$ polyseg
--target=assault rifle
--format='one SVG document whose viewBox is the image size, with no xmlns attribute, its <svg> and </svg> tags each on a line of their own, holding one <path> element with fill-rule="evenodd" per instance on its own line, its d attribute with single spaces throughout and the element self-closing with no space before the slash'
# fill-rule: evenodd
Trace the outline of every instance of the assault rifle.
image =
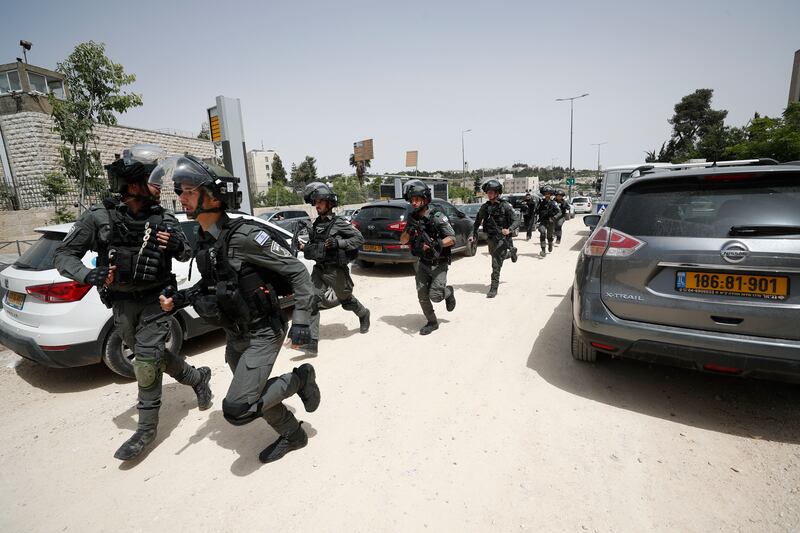
<svg viewBox="0 0 800 533">
<path fill-rule="evenodd" d="M 503 235 L 502 230 L 497 224 L 493 217 L 488 212 L 489 208 L 487 208 L 487 214 L 483 222 L 485 228 L 490 236 L 496 236 L 500 241 L 500 246 L 494 251 L 500 254 L 503 259 L 510 257 L 515 263 L 517 258 L 516 254 L 517 250 L 513 245 L 513 241 L 511 233 L 507 235 Z M 493 228 L 490 228 L 487 222 L 490 222 Z"/>
<path fill-rule="evenodd" d="M 427 234 L 424 227 L 420 221 L 413 217 L 409 210 L 406 217 L 406 224 L 405 231 L 413 241 L 412 246 L 420 242 L 429 247 L 426 252 L 422 246 L 419 247 L 420 252 L 424 255 L 426 259 L 437 260 L 441 255 L 442 250 L 439 241 L 432 238 Z"/>
<path fill-rule="evenodd" d="M 201 289 L 195 286 L 181 291 L 176 290 L 173 286 L 168 286 L 163 290 L 161 294 L 169 298 L 173 298 L 173 309 L 169 311 L 163 311 L 154 315 L 149 316 L 142 320 L 142 325 L 146 326 L 165 317 L 174 315 L 179 310 L 191 305 L 196 295 L 200 293 Z M 175 297 L 179 294 L 179 298 Z"/>
</svg>

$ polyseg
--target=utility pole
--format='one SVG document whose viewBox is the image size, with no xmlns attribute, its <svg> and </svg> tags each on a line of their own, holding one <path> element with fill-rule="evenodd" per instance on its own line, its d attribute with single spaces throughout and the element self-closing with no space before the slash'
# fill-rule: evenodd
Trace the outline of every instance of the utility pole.
<svg viewBox="0 0 800 533">
<path fill-rule="evenodd" d="M 471 129 L 461 130 L 462 157 L 462 187 L 466 188 L 466 164 L 465 157 L 464 138 L 464 134 L 472 131 Z"/>
<path fill-rule="evenodd" d="M 577 96 L 565 98 L 559 98 L 555 101 L 570 101 L 570 137 L 569 160 L 569 169 L 570 177 L 574 178 L 573 160 L 573 104 L 574 100 L 587 96 L 590 93 L 584 93 L 584 94 Z M 572 196 L 572 184 L 569 187 L 569 191 L 570 199 Z"/>
</svg>

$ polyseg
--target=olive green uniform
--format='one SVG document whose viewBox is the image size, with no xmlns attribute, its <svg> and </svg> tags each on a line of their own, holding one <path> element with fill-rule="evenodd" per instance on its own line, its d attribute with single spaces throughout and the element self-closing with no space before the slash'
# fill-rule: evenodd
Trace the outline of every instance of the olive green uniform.
<svg viewBox="0 0 800 533">
<path fill-rule="evenodd" d="M 227 339 L 225 358 L 234 375 L 228 391 L 223 401 L 223 416 L 233 425 L 242 425 L 262 416 L 281 436 L 290 435 L 299 428 L 299 422 L 282 402 L 299 391 L 300 382 L 296 373 L 292 372 L 275 377 L 270 377 L 278 354 L 287 332 L 285 318 L 277 322 L 266 317 L 257 317 L 250 323 L 224 327 Z M 293 256 L 256 223 L 245 222 L 236 228 L 230 236 L 227 247 L 227 260 L 234 270 L 240 273 L 246 264 L 268 272 L 285 280 L 290 284 L 295 306 L 292 320 L 298 324 L 309 324 L 313 293 L 313 289 L 309 275 L 303 263 Z M 207 231 L 201 231 L 198 252 L 215 244 L 230 219 L 224 213 L 222 218 Z M 203 278 L 198 285 L 208 281 Z"/>
<path fill-rule="evenodd" d="M 352 312 L 360 318 L 367 314 L 367 310 L 353 295 L 354 284 L 345 260 L 341 260 L 345 252 L 357 250 L 364 242 L 364 238 L 358 229 L 340 217 L 327 215 L 318 217 L 311 229 L 309 242 L 306 246 L 306 257 L 317 261 L 312 271 L 311 278 L 314 288 L 314 296 L 311 309 L 311 339 L 316 342 L 319 338 L 320 315 L 319 311 L 328 289 L 332 289 L 344 309 Z M 322 248 L 327 237 L 336 240 L 335 248 L 327 250 Z M 310 252 L 311 246 L 316 246 L 315 250 L 320 250 L 324 256 L 320 258 Z"/>
<path fill-rule="evenodd" d="M 159 294 L 172 280 L 170 272 L 162 272 L 157 280 L 122 282 L 115 277 L 114 281 L 108 288 L 101 291 L 102 296 L 111 300 L 114 322 L 124 342 L 134 353 L 134 368 L 138 383 L 139 428 L 156 428 L 162 393 L 162 372 L 166 372 L 181 384 L 196 386 L 202 378 L 199 371 L 175 354 L 165 350 L 165 340 L 169 332 L 169 321 L 165 319 L 143 324 L 145 318 L 160 313 Z M 60 274 L 79 282 L 84 282 L 91 269 L 82 263 L 83 256 L 91 249 L 102 255 L 114 242 L 113 232 L 120 230 L 124 232 L 146 220 L 158 220 L 173 231 L 173 237 L 179 240 L 178 252 L 172 252 L 171 257 L 183 262 L 191 258 L 191 250 L 176 218 L 157 205 L 145 209 L 135 214 L 119 201 L 108 201 L 102 205 L 95 205 L 81 215 L 55 253 L 54 263 Z M 105 258 L 98 256 L 98 264 L 102 263 Z"/>
<path fill-rule="evenodd" d="M 438 303 L 452 296 L 453 289 L 447 285 L 447 274 L 449 267 L 450 257 L 448 253 L 434 259 L 422 257 L 414 264 L 416 289 L 419 303 L 424 315 L 429 323 L 438 322 L 432 303 Z M 445 214 L 438 211 L 417 218 L 423 226 L 431 229 L 434 234 L 428 236 L 434 240 L 440 240 L 449 237 L 455 239 L 455 233 Z"/>
<path fill-rule="evenodd" d="M 492 260 L 491 286 L 495 288 L 499 285 L 500 271 L 508 249 L 505 236 L 502 235 L 501 229 L 509 229 L 507 240 L 511 241 L 511 235 L 518 228 L 520 223 L 512 206 L 508 201 L 501 199 L 495 202 L 487 201 L 481 206 L 474 222 L 473 234 L 476 241 L 479 226 L 483 224 L 484 231 L 487 233 L 489 250 Z"/>
</svg>

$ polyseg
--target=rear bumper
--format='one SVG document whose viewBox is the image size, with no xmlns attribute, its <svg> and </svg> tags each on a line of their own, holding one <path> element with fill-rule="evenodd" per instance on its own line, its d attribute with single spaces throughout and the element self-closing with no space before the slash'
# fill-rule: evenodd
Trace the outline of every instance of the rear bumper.
<svg viewBox="0 0 800 533">
<path fill-rule="evenodd" d="M 736 370 L 734 374 L 743 376 L 776 378 L 789 381 L 800 381 L 800 341 L 759 337 L 730 333 L 699 330 L 651 324 L 620 319 L 611 313 L 596 293 L 580 299 L 576 290 L 573 305 L 573 318 L 577 334 L 589 345 L 594 343 L 615 348 L 609 350 L 599 349 L 616 356 L 705 371 L 723 368 Z"/>
<path fill-rule="evenodd" d="M 58 350 L 45 350 L 30 338 L 22 336 L 7 330 L 0 322 L 0 342 L 4 345 L 24 358 L 31 360 L 48 367 L 67 368 L 85 366 L 98 363 L 102 360 L 102 344 L 98 341 L 70 345 Z"/>
<path fill-rule="evenodd" d="M 358 259 L 371 262 L 380 263 L 413 263 L 417 261 L 417 258 L 411 254 L 409 250 L 388 251 L 376 252 L 370 252 L 359 250 L 358 255 Z"/>
</svg>

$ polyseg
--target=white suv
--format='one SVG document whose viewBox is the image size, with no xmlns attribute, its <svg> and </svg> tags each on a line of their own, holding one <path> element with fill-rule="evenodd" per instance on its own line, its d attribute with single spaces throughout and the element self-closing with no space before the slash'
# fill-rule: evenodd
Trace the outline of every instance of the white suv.
<svg viewBox="0 0 800 533">
<path fill-rule="evenodd" d="M 0 273 L 0 284 L 6 292 L 2 299 L 2 310 L 0 314 L 0 342 L 23 357 L 51 367 L 77 367 L 103 362 L 113 371 L 125 377 L 133 377 L 132 360 L 133 354 L 123 342 L 114 325 L 111 311 L 100 302 L 98 292 L 88 285 L 70 280 L 59 275 L 53 264 L 54 251 L 72 227 L 70 223 L 38 228 L 34 231 L 43 234 L 16 262 Z M 168 349 L 178 354 L 185 339 L 216 329 L 198 317 L 190 306 L 175 314 L 170 321 L 171 332 L 167 342 Z M 201 278 L 193 261 L 190 282 L 189 277 L 190 263 L 173 261 L 173 270 L 180 289 L 192 285 Z M 198 223 L 187 219 L 185 215 L 176 215 L 192 247 L 196 241 L 199 227 Z M 96 253 L 90 252 L 83 257 L 84 264 L 91 268 L 95 267 Z M 270 223 L 290 242 L 293 234 Z M 282 302 L 282 307 L 292 306 L 291 297 Z M 314 264 L 299 256 L 309 270 Z"/>
</svg>

